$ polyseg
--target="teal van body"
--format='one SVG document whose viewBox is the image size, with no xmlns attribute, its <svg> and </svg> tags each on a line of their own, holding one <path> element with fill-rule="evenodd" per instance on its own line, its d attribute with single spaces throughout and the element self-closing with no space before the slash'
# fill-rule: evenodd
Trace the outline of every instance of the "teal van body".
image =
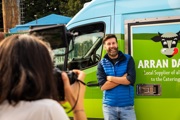
<svg viewBox="0 0 180 120">
<path fill-rule="evenodd" d="M 75 42 L 74 51 L 69 54 L 67 70 L 77 68 L 85 71 L 86 75 L 85 82 L 90 86 L 87 86 L 85 98 L 85 109 L 88 119 L 97 120 L 103 119 L 102 104 L 102 92 L 97 84 L 92 84 L 97 82 L 96 71 L 97 73 L 97 63 L 106 53 L 101 44 L 103 36 L 107 34 L 116 34 L 118 40 L 119 50 L 125 53 L 132 55 L 135 61 L 137 78 L 134 86 L 135 92 L 135 111 L 137 116 L 137 120 L 180 120 L 180 52 L 180 0 L 93 0 L 90 2 L 85 4 L 83 8 L 76 14 L 66 26 L 68 30 L 79 33 L 73 42 Z M 72 114 L 68 115 L 72 117 Z"/>
</svg>

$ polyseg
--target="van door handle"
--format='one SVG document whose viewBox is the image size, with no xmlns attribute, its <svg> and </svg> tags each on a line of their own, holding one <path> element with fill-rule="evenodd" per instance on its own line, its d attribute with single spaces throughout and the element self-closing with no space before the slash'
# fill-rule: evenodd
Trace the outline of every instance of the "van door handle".
<svg viewBox="0 0 180 120">
<path fill-rule="evenodd" d="M 148 96 L 157 96 L 161 95 L 161 86 L 158 84 L 138 84 L 137 87 L 137 95 L 142 95 L 145 96 L 143 95 Z"/>
</svg>

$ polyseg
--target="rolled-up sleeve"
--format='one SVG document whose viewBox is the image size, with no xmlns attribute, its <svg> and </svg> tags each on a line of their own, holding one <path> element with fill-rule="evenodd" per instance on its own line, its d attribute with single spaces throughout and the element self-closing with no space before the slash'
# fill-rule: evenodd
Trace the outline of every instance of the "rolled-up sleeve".
<svg viewBox="0 0 180 120">
<path fill-rule="evenodd" d="M 135 63 L 133 58 L 131 57 L 128 63 L 127 70 L 127 77 L 126 78 L 130 81 L 131 85 L 135 85 L 134 84 L 136 80 L 136 76 Z"/>
</svg>

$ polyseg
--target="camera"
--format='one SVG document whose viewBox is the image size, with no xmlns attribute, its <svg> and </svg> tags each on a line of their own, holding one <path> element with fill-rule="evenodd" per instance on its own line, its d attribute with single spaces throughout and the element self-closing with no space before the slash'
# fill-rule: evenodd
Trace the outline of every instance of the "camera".
<svg viewBox="0 0 180 120">
<path fill-rule="evenodd" d="M 65 95 L 64 90 L 64 85 L 61 75 L 62 71 L 60 69 L 56 68 L 54 68 L 53 75 L 54 73 L 54 78 L 56 82 L 58 92 L 59 96 L 59 100 L 62 101 L 66 99 L 64 99 Z M 69 79 L 70 85 L 72 85 L 76 80 L 77 82 L 77 74 L 73 73 L 75 72 L 69 71 L 65 71 Z"/>
</svg>

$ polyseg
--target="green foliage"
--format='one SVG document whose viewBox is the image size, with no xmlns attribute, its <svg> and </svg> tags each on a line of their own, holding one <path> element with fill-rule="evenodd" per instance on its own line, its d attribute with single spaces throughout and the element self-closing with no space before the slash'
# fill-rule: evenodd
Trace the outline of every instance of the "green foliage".
<svg viewBox="0 0 180 120">
<path fill-rule="evenodd" d="M 67 7 L 68 7 L 67 11 L 67 15 L 73 16 L 84 6 L 80 3 L 82 2 L 79 0 L 73 1 L 75 0 L 69 0 L 68 3 Z"/>
<path fill-rule="evenodd" d="M 25 23 L 33 20 L 36 19 L 34 15 L 37 15 L 37 18 L 40 18 L 48 15 L 52 13 L 59 14 L 60 14 L 59 5 L 60 4 L 59 0 L 50 0 L 52 1 L 48 0 L 24 0 L 22 1 L 23 5 L 22 7 L 24 8 L 24 15 L 23 13 Z"/>
<path fill-rule="evenodd" d="M 21 0 L 21 1 L 23 4 L 24 12 L 23 17 L 24 15 L 24 22 L 26 23 L 28 22 L 36 19 L 34 15 L 37 15 L 37 19 L 48 15 L 53 13 L 56 14 L 67 16 L 69 17 L 73 17 L 83 6 L 85 2 L 88 2 L 92 0 Z"/>
</svg>

